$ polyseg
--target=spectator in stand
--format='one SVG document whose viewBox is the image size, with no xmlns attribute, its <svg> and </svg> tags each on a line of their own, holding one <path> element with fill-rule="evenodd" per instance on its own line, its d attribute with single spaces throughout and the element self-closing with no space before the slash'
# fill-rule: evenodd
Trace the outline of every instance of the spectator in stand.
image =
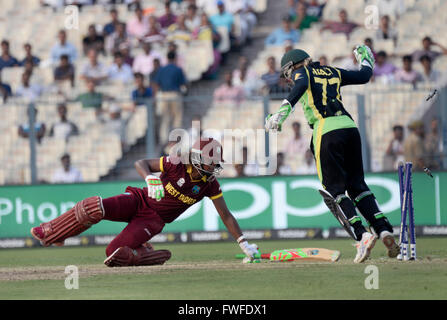
<svg viewBox="0 0 447 320">
<path fill-rule="evenodd" d="M 294 134 L 293 138 L 289 140 L 284 151 L 285 154 L 290 155 L 304 155 L 305 152 L 308 148 L 308 144 L 302 136 L 301 131 L 301 126 L 300 122 L 296 122 L 298 121 L 292 123 L 292 127 Z"/>
<path fill-rule="evenodd" d="M 65 154 L 61 157 L 60 161 L 61 159 L 62 168 L 59 169 L 54 172 L 52 179 L 52 183 L 64 184 L 71 183 L 78 183 L 83 182 L 83 180 L 81 172 L 76 168 L 71 165 L 71 161 L 70 156 L 69 154 Z"/>
<path fill-rule="evenodd" d="M 10 50 L 10 46 L 9 41 L 5 40 L 4 39 L 1 43 L 1 50 L 2 52 L 0 58 L 0 71 L 4 68 L 15 67 L 19 66 L 19 62 L 16 58 L 11 55 Z"/>
<path fill-rule="evenodd" d="M 183 116 L 183 108 L 182 93 L 186 93 L 186 78 L 182 69 L 176 65 L 176 54 L 173 52 L 168 52 L 167 56 L 168 64 L 160 68 L 155 77 L 154 82 L 154 87 L 157 100 L 158 114 L 161 115 L 160 134 L 160 142 L 164 143 L 168 141 L 169 133 L 172 127 L 179 128 L 182 126 Z"/>
<path fill-rule="evenodd" d="M 123 57 L 121 53 L 118 52 L 114 54 L 114 63 L 109 67 L 108 74 L 108 78 L 113 82 L 124 85 L 128 84 L 132 82 L 134 77 L 132 70 L 132 67 L 125 63 L 123 59 Z"/>
<path fill-rule="evenodd" d="M 422 77 L 424 82 L 437 82 L 441 77 L 441 73 L 438 71 L 433 69 L 432 66 L 432 62 L 431 58 L 427 55 L 425 55 L 420 58 L 420 63 L 422 64 L 423 70 Z"/>
<path fill-rule="evenodd" d="M 99 117 L 102 113 L 102 106 L 104 98 L 103 94 L 96 91 L 96 86 L 95 82 L 91 80 L 87 80 L 87 92 L 81 94 L 77 97 L 76 101 L 81 102 L 83 108 L 91 108 L 95 109 L 96 116 Z"/>
<path fill-rule="evenodd" d="M 399 19 L 399 18 L 406 10 L 404 0 L 379 0 L 377 1 L 378 13 L 379 11 L 381 15 L 387 15 L 395 21 Z"/>
<path fill-rule="evenodd" d="M 58 10 L 63 8 L 65 4 L 65 0 L 40 0 L 41 5 L 47 7 L 51 7 L 55 13 Z"/>
<path fill-rule="evenodd" d="M 186 64 L 184 55 L 180 52 L 179 51 L 176 42 L 172 41 L 170 41 L 169 43 L 168 41 L 167 52 L 174 52 L 176 56 L 176 65 L 183 69 L 184 68 Z"/>
<path fill-rule="evenodd" d="M 344 8 L 339 11 L 339 21 L 323 21 L 323 26 L 321 29 L 321 31 L 329 30 L 333 33 L 342 33 L 346 35 L 348 39 L 351 33 L 355 28 L 360 27 L 360 25 L 354 22 L 349 21 L 347 12 Z"/>
<path fill-rule="evenodd" d="M 387 171 L 395 170 L 397 167 L 399 162 L 405 161 L 404 152 L 404 128 L 400 125 L 395 125 L 393 128 L 393 137 L 390 142 L 387 148 L 385 153 L 383 169 Z"/>
<path fill-rule="evenodd" d="M 30 71 L 26 71 L 22 74 L 21 85 L 16 89 L 15 96 L 20 97 L 26 99 L 24 100 L 34 101 L 39 97 L 41 96 L 43 91 L 41 86 L 38 84 L 31 84 L 31 81 L 30 83 L 32 73 Z"/>
<path fill-rule="evenodd" d="M 49 136 L 67 141 L 70 137 L 75 136 L 79 134 L 78 128 L 75 123 L 72 122 L 67 119 L 67 108 L 65 103 L 60 103 L 57 107 L 57 112 L 59 116 L 59 121 L 53 124 L 50 130 Z"/>
<path fill-rule="evenodd" d="M 51 60 L 54 65 L 55 65 L 60 62 L 60 58 L 62 55 L 66 55 L 70 58 L 70 63 L 74 63 L 77 58 L 77 50 L 75 46 L 69 42 L 67 42 L 67 35 L 65 30 L 60 30 L 58 34 L 58 43 L 57 43 L 52 47 L 51 52 Z"/>
<path fill-rule="evenodd" d="M 424 124 L 421 120 L 416 120 L 411 123 L 408 127 L 410 131 L 410 135 L 406 139 L 404 143 L 404 151 L 405 161 L 413 163 L 413 171 L 422 171 L 424 167 L 427 167 L 426 163 L 426 159 L 425 136 L 425 131 Z"/>
<path fill-rule="evenodd" d="M 277 176 L 282 175 L 288 175 L 292 174 L 292 170 L 291 170 L 290 166 L 285 163 L 285 158 L 284 153 L 278 151 L 277 156 L 276 170 L 275 173 L 273 175 Z"/>
<path fill-rule="evenodd" d="M 132 66 L 133 66 L 135 58 L 131 55 L 130 46 L 130 45 L 126 43 L 122 43 L 119 48 L 119 52 L 122 54 L 124 62 L 129 65 Z"/>
<path fill-rule="evenodd" d="M 412 64 L 413 60 L 411 55 L 407 55 L 402 58 L 402 60 L 403 64 L 402 69 L 397 70 L 395 73 L 395 79 L 397 82 L 410 83 L 415 84 L 418 82 L 423 81 L 422 75 L 418 72 L 414 70 L 413 71 Z"/>
<path fill-rule="evenodd" d="M 265 43 L 266 46 L 280 46 L 284 45 L 287 40 L 294 44 L 299 42 L 300 36 L 300 32 L 292 28 L 291 21 L 289 17 L 283 17 L 282 22 L 282 27 L 276 29 L 266 38 Z"/>
<path fill-rule="evenodd" d="M 323 14 L 323 12 L 328 0 L 321 1 L 315 0 L 310 0 L 307 4 L 307 10 L 306 14 L 309 16 L 315 17 L 319 19 L 317 20 L 320 20 Z"/>
<path fill-rule="evenodd" d="M 108 53 L 113 54 L 119 51 L 120 46 L 124 44 L 125 45 L 130 45 L 126 30 L 126 25 L 122 23 L 117 25 L 116 24 L 115 30 L 112 34 L 107 37 L 106 42 L 106 48 Z"/>
<path fill-rule="evenodd" d="M 105 41 L 103 36 L 97 33 L 96 26 L 92 24 L 88 26 L 88 31 L 87 35 L 83 38 L 83 52 L 86 56 L 91 49 L 95 50 L 99 53 L 105 54 Z"/>
<path fill-rule="evenodd" d="M 134 77 L 135 77 L 135 82 L 136 88 L 132 93 L 132 100 L 134 103 L 135 108 L 137 106 L 146 104 L 146 100 L 152 98 L 153 96 L 153 92 L 151 88 L 152 87 L 145 86 L 145 80 L 144 75 L 140 73 L 136 73 Z"/>
<path fill-rule="evenodd" d="M 118 26 L 119 25 L 126 24 L 119 20 L 119 15 L 117 9 L 113 8 L 110 11 L 111 21 L 105 25 L 103 29 L 103 33 L 104 37 L 107 37 L 113 34 L 116 30 Z"/>
<path fill-rule="evenodd" d="M 234 164 L 235 176 L 235 177 L 239 178 L 242 177 L 246 177 L 244 170 L 244 165 L 242 164 Z"/>
<path fill-rule="evenodd" d="M 188 29 L 192 31 L 198 28 L 201 24 L 201 18 L 197 12 L 197 6 L 193 4 L 189 4 L 187 8 L 186 15 L 186 19 L 185 23 Z"/>
<path fill-rule="evenodd" d="M 251 41 L 252 32 L 257 23 L 257 18 L 255 12 L 253 8 L 254 5 L 253 0 L 225 0 L 225 6 L 228 12 L 230 12 L 234 17 L 239 17 L 240 36 L 238 40 L 240 44 L 246 43 Z"/>
<path fill-rule="evenodd" d="M 373 73 L 374 77 L 374 81 L 379 80 L 381 80 L 377 78 L 383 78 L 382 80 L 387 83 L 387 82 L 391 82 L 393 78 L 393 76 L 397 69 L 393 64 L 387 61 L 388 56 L 386 52 L 384 51 L 379 51 L 377 55 L 377 57 L 375 67 Z"/>
<path fill-rule="evenodd" d="M 262 87 L 262 83 L 256 73 L 251 73 L 248 64 L 240 67 L 240 69 L 235 71 L 238 76 L 233 76 L 234 82 L 234 86 L 241 87 L 244 91 L 244 96 L 249 97 L 257 94 Z"/>
<path fill-rule="evenodd" d="M 250 67 L 249 62 L 246 56 L 241 55 L 238 62 L 238 66 L 233 72 L 233 84 L 237 86 L 241 84 L 240 79 L 242 71 L 246 74 L 246 79 L 249 79 L 258 78 L 258 76 L 254 69 Z"/>
<path fill-rule="evenodd" d="M 104 128 L 104 132 L 108 134 L 112 134 L 116 135 L 120 137 L 121 145 L 124 152 L 126 152 L 129 150 L 129 146 L 127 142 L 127 129 L 129 122 L 133 115 L 132 111 L 128 116 L 124 117 L 122 115 L 122 109 L 118 105 L 114 104 L 109 107 L 109 118 L 105 121 Z"/>
<path fill-rule="evenodd" d="M 145 76 L 149 76 L 149 75 L 153 70 L 154 67 L 153 64 L 154 59 L 162 59 L 162 56 L 156 51 L 152 50 L 152 46 L 150 42 L 144 42 L 143 45 L 143 53 L 140 53 L 142 54 L 136 56 L 133 65 L 133 69 L 134 73 L 141 73 Z"/>
<path fill-rule="evenodd" d="M 177 18 L 172 12 L 171 7 L 171 3 L 170 1 L 166 1 L 165 4 L 165 13 L 157 19 L 162 29 L 166 29 L 173 24 L 176 23 Z"/>
<path fill-rule="evenodd" d="M 44 123 L 37 121 L 37 118 L 38 112 L 37 108 L 33 107 L 33 109 L 28 108 L 27 110 L 27 114 L 28 118 L 26 122 L 18 127 L 18 135 L 23 138 L 29 138 L 30 134 L 30 128 L 29 124 L 30 112 L 32 109 L 34 112 L 35 121 L 34 124 L 34 131 L 37 143 L 40 144 L 42 139 L 44 136 L 46 131 L 46 127 Z"/>
<path fill-rule="evenodd" d="M 217 0 L 218 13 L 210 17 L 210 21 L 213 26 L 217 29 L 221 27 L 223 27 L 227 28 L 230 38 L 233 37 L 234 25 L 234 16 L 229 12 L 225 10 L 225 5 L 223 1 L 219 0 L 218 2 Z"/>
<path fill-rule="evenodd" d="M 73 89 L 74 85 L 75 87 L 75 70 L 74 65 L 70 63 L 69 58 L 67 55 L 62 55 L 60 58 L 60 64 L 55 68 L 54 73 L 54 79 L 57 84 L 63 86 L 64 83 L 68 81 Z"/>
<path fill-rule="evenodd" d="M 20 66 L 25 66 L 26 62 L 31 62 L 33 66 L 38 66 L 40 63 L 40 59 L 32 54 L 32 46 L 28 43 L 27 43 L 24 45 L 25 55 L 24 59 L 20 62 Z"/>
<path fill-rule="evenodd" d="M 83 67 L 81 73 L 81 78 L 85 81 L 90 81 L 88 80 L 94 81 L 96 85 L 100 85 L 108 79 L 108 70 L 106 66 L 102 63 L 98 61 L 98 52 L 94 49 L 90 49 L 88 53 L 88 61 Z"/>
<path fill-rule="evenodd" d="M 237 107 L 245 98 L 244 91 L 242 87 L 236 86 L 233 85 L 233 79 L 232 72 L 226 71 L 224 74 L 224 83 L 217 88 L 214 93 L 214 102 L 219 102 L 234 103 Z"/>
<path fill-rule="evenodd" d="M 310 149 L 305 150 L 304 159 L 304 163 L 301 164 L 296 170 L 296 174 L 301 175 L 310 175 L 317 174 L 317 170 L 316 168 L 314 155 Z"/>
<path fill-rule="evenodd" d="M 186 17 L 183 13 L 177 17 L 176 22 L 170 25 L 167 29 L 167 39 L 170 41 L 178 41 L 176 40 L 185 41 L 190 41 L 192 38 L 191 30 L 189 30 L 185 23 L 186 21 Z"/>
<path fill-rule="evenodd" d="M 216 77 L 220 64 L 222 60 L 222 56 L 219 50 L 219 45 L 221 41 L 221 36 L 215 28 L 210 22 L 205 12 L 200 15 L 200 26 L 195 29 L 192 34 L 192 38 L 204 41 L 212 41 L 213 45 L 213 51 L 214 59 L 213 63 L 204 75 L 204 79 L 212 79 Z"/>
<path fill-rule="evenodd" d="M 318 60 L 321 66 L 327 66 L 329 62 L 327 57 L 326 55 L 322 55 L 318 58 L 320 59 Z"/>
<path fill-rule="evenodd" d="M 426 163 L 429 168 L 434 169 L 442 169 L 442 141 L 440 133 L 439 124 L 438 119 L 434 118 L 430 124 L 430 131 L 425 141 L 426 145 Z"/>
<path fill-rule="evenodd" d="M 148 17 L 149 25 L 149 29 L 146 35 L 145 36 L 146 39 L 149 38 L 148 40 L 151 41 L 158 41 L 163 40 L 164 36 L 164 33 L 163 33 L 160 25 L 156 17 L 152 15 Z"/>
<path fill-rule="evenodd" d="M 426 55 L 430 57 L 433 62 L 436 58 L 442 55 L 446 55 L 447 53 L 447 48 L 443 46 L 437 42 L 434 42 L 429 36 L 423 38 L 422 43 L 422 49 L 417 50 L 413 52 L 412 57 L 414 61 L 419 61 L 422 56 Z M 430 49 L 433 47 L 437 47 L 442 50 L 441 51 L 437 51 Z"/>
<path fill-rule="evenodd" d="M 381 17 L 379 26 L 379 30 L 377 30 L 375 37 L 378 40 L 393 40 L 395 46 L 396 44 L 398 39 L 398 35 L 397 31 L 390 26 L 390 20 L 389 16 L 385 15 Z"/>
<path fill-rule="evenodd" d="M 3 103 L 6 103 L 9 97 L 12 96 L 12 90 L 10 85 L 6 83 L 3 82 L 1 76 L 1 69 L 0 72 L 0 96 L 3 100 Z"/>
<path fill-rule="evenodd" d="M 135 38 L 139 40 L 143 38 L 148 32 L 149 30 L 149 26 L 148 19 L 144 16 L 142 8 L 138 5 L 135 10 L 135 15 L 129 20 L 127 24 L 126 29 L 128 36 Z"/>
<path fill-rule="evenodd" d="M 153 69 L 151 73 L 149 75 L 149 82 L 150 86 L 152 89 L 153 91 L 153 84 L 155 83 L 155 79 L 159 70 L 160 70 L 161 66 L 161 61 L 159 58 L 155 58 L 153 61 Z"/>
<path fill-rule="evenodd" d="M 130 11 L 134 11 L 138 8 L 140 8 L 142 7 L 141 0 L 125 0 L 125 2 L 127 5 L 129 13 Z"/>
<path fill-rule="evenodd" d="M 292 17 L 293 25 L 294 28 L 302 31 L 303 30 L 311 27 L 311 24 L 315 22 L 319 21 L 319 17 L 315 16 L 309 15 L 307 10 L 307 6 L 305 2 L 298 2 L 295 15 Z"/>
<path fill-rule="evenodd" d="M 267 60 L 268 71 L 260 77 L 263 82 L 264 80 L 265 87 L 270 95 L 280 94 L 289 91 L 289 89 L 286 82 L 281 78 L 281 74 L 276 65 L 276 60 L 274 56 L 270 56 Z"/>
</svg>

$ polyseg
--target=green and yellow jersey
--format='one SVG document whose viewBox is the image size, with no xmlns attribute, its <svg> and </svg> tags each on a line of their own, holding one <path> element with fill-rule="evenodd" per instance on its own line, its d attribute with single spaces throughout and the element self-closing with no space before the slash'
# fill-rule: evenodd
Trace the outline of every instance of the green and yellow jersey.
<svg viewBox="0 0 447 320">
<path fill-rule="evenodd" d="M 363 84 L 367 83 L 372 75 L 372 70 L 369 66 L 364 66 L 358 71 L 349 71 L 328 66 L 321 66 L 318 62 L 314 62 L 295 70 L 292 74 L 292 78 L 294 86 L 287 99 L 293 107 L 299 101 L 301 104 L 306 118 L 310 126 L 313 130 L 313 145 L 315 152 L 316 158 L 318 158 L 321 143 L 321 139 L 324 134 L 337 129 L 353 128 L 357 127 L 351 116 L 346 110 L 343 105 L 340 89 L 343 85 Z"/>
</svg>

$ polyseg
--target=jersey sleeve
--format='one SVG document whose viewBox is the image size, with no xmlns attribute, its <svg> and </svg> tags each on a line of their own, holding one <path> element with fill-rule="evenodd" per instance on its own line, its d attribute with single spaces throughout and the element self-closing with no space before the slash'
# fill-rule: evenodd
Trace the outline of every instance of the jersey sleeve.
<svg viewBox="0 0 447 320">
<path fill-rule="evenodd" d="M 307 68 L 303 67 L 294 72 L 292 75 L 292 79 L 294 83 L 294 86 L 291 91 L 287 98 L 287 99 L 293 107 L 296 103 L 297 103 L 308 88 L 309 84 L 309 78 L 307 72 Z"/>
<path fill-rule="evenodd" d="M 174 168 L 178 163 L 172 160 L 176 160 L 174 159 L 173 159 L 169 156 L 164 156 L 160 158 L 160 171 L 163 173 L 168 172 Z"/>
<path fill-rule="evenodd" d="M 223 196 L 223 191 L 222 193 L 221 187 L 217 179 L 215 179 L 209 184 L 211 184 L 206 193 L 206 196 L 213 200 L 220 198 Z"/>
<path fill-rule="evenodd" d="M 368 82 L 372 76 L 373 72 L 371 68 L 367 66 L 362 66 L 362 68 L 358 71 L 350 71 L 338 68 L 336 69 L 340 72 L 341 82 L 341 86 L 350 85 L 360 84 L 364 84 Z"/>
</svg>

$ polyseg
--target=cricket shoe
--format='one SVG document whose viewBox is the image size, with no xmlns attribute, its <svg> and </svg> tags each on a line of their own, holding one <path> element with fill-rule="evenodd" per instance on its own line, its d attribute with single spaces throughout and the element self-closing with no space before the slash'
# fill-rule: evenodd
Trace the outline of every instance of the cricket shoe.
<svg viewBox="0 0 447 320">
<path fill-rule="evenodd" d="M 364 232 L 362 236 L 362 239 L 356 243 L 357 253 L 357 254 L 354 260 L 354 263 L 361 263 L 365 261 L 369 256 L 371 251 L 374 246 L 377 239 L 374 235 L 368 232 Z"/>
<path fill-rule="evenodd" d="M 31 228 L 30 232 L 33 237 L 37 240 L 44 246 L 48 246 L 49 245 L 45 245 L 44 241 L 45 235 L 43 228 L 39 226 L 40 227 L 35 227 Z M 53 244 L 56 246 L 62 246 L 64 245 L 64 241 L 56 243 Z"/>
<path fill-rule="evenodd" d="M 388 257 L 393 258 L 397 257 L 398 256 L 400 252 L 400 248 L 398 244 L 395 241 L 393 234 L 388 231 L 385 231 L 381 232 L 380 237 L 383 243 L 387 249 L 387 253 Z"/>
</svg>

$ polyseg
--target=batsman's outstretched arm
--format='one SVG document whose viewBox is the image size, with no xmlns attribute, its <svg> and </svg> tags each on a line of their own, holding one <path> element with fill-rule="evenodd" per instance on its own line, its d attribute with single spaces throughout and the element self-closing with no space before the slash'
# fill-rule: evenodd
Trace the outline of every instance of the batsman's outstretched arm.
<svg viewBox="0 0 447 320">
<path fill-rule="evenodd" d="M 234 217 L 229 210 L 223 197 L 218 198 L 213 200 L 213 203 L 221 219 L 226 227 L 230 233 L 237 241 L 241 249 L 250 260 L 254 260 L 259 253 L 257 246 L 254 244 L 249 244 L 242 233 L 242 232 L 237 221 Z"/>
<path fill-rule="evenodd" d="M 135 162 L 135 167 L 140 176 L 144 179 L 145 178 L 153 173 L 156 173 L 161 172 L 160 159 L 142 159 Z"/>
</svg>

